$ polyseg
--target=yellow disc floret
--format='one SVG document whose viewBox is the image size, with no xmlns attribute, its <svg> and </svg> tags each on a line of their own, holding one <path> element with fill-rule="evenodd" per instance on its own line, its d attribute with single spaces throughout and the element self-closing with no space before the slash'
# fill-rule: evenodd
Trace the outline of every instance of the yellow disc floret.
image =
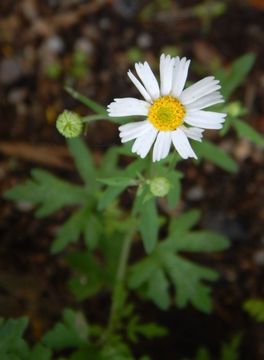
<svg viewBox="0 0 264 360">
<path fill-rule="evenodd" d="M 148 120 L 153 124 L 155 128 L 161 131 L 171 131 L 177 129 L 183 122 L 186 113 L 185 108 L 181 102 L 177 99 L 171 96 L 163 96 L 154 101 L 154 102 L 150 108 L 148 115 Z"/>
</svg>

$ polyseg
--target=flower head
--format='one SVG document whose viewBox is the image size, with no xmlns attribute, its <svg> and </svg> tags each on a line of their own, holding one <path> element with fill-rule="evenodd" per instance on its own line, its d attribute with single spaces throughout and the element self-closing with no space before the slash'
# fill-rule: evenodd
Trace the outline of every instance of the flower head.
<svg viewBox="0 0 264 360">
<path fill-rule="evenodd" d="M 61 134 L 67 138 L 71 138 L 76 137 L 80 135 L 83 129 L 83 125 L 82 121 L 80 117 L 77 113 L 71 111 L 65 110 L 58 117 L 56 121 L 56 125 L 57 129 Z"/>
<path fill-rule="evenodd" d="M 146 120 L 129 123 L 119 127 L 121 140 L 123 143 L 131 140 L 135 140 L 131 151 L 143 158 L 148 154 L 153 144 L 153 161 L 158 161 L 165 158 L 169 153 L 172 143 L 182 158 L 186 159 L 187 157 L 197 158 L 189 142 L 188 138 L 198 141 L 201 141 L 204 129 L 218 129 L 222 128 L 226 114 L 222 113 L 202 110 L 208 107 L 224 101 L 222 96 L 219 91 L 220 88 L 219 81 L 212 76 L 207 77 L 184 89 L 187 77 L 190 61 L 185 58 L 173 57 L 162 54 L 160 58 L 160 86 L 148 63 L 136 63 L 135 68 L 138 78 L 135 77 L 131 71 L 127 71 L 130 79 L 142 95 L 145 100 L 139 100 L 135 98 L 121 98 L 115 99 L 107 108 L 109 115 L 114 117 L 123 116 L 144 116 Z"/>
<path fill-rule="evenodd" d="M 154 178 L 150 181 L 150 190 L 153 195 L 159 197 L 163 197 L 167 195 L 170 189 L 171 185 L 168 179 L 164 177 L 159 176 Z"/>
</svg>

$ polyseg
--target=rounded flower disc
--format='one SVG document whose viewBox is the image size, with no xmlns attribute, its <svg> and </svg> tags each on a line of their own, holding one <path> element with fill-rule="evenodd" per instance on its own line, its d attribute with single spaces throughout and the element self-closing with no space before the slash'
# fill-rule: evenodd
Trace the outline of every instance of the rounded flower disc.
<svg viewBox="0 0 264 360">
<path fill-rule="evenodd" d="M 222 113 L 202 110 L 208 107 L 225 101 L 219 91 L 220 87 L 219 82 L 213 76 L 209 76 L 184 89 L 187 77 L 190 61 L 184 58 L 166 56 L 162 54 L 160 60 L 160 84 L 159 84 L 148 63 L 136 63 L 135 68 L 138 78 L 130 71 L 127 73 L 130 79 L 142 95 L 145 100 L 141 100 L 134 98 L 121 98 L 115 99 L 107 108 L 109 115 L 114 117 L 123 116 L 143 116 L 146 120 L 129 123 L 119 127 L 121 140 L 123 143 L 131 140 L 135 140 L 132 148 L 132 152 L 136 153 L 143 158 L 148 154 L 153 144 L 153 161 L 158 161 L 165 158 L 169 153 L 172 143 L 181 157 L 185 159 L 189 157 L 197 158 L 190 144 L 189 139 L 201 141 L 204 129 L 218 129 L 222 128 L 226 114 Z"/>
<path fill-rule="evenodd" d="M 185 114 L 185 109 L 179 100 L 170 96 L 163 96 L 154 101 L 149 110 L 148 116 L 148 120 L 153 124 L 155 128 L 161 131 L 170 131 L 175 130 L 183 123 Z"/>
</svg>

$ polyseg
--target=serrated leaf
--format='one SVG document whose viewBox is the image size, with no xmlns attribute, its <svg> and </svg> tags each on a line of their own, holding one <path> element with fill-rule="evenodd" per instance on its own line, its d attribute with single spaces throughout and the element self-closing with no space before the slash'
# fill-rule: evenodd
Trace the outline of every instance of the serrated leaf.
<svg viewBox="0 0 264 360">
<path fill-rule="evenodd" d="M 238 119 L 236 119 L 233 123 L 234 126 L 239 136 L 244 137 L 256 144 L 263 147 L 264 145 L 264 136 L 259 133 L 252 127 L 247 123 Z"/>
<path fill-rule="evenodd" d="M 44 336 L 43 341 L 47 346 L 55 350 L 59 350 L 69 348 L 83 346 L 85 343 L 79 337 L 76 333 L 76 332 L 61 323 L 58 323 L 58 324 Z"/>
<path fill-rule="evenodd" d="M 155 272 L 152 273 L 149 279 L 147 294 L 148 298 L 152 300 L 159 308 L 163 310 L 167 310 L 170 304 L 170 300 L 168 292 L 169 287 L 169 283 L 163 271 L 158 268 L 157 268 Z"/>
<path fill-rule="evenodd" d="M 152 198 L 144 203 L 141 208 L 140 211 L 139 228 L 142 238 L 143 243 L 145 250 L 148 254 L 152 252 L 155 249 L 158 239 L 159 222 L 158 215 L 156 207 L 155 199 Z"/>
<path fill-rule="evenodd" d="M 204 312 L 209 313 L 212 307 L 210 288 L 207 281 L 214 281 L 218 279 L 218 273 L 211 269 L 197 264 L 189 260 L 178 254 L 181 251 L 188 252 L 201 251 L 199 252 L 219 251 L 225 249 L 229 244 L 227 238 L 209 231 L 190 231 L 190 228 L 198 221 L 200 214 L 198 210 L 193 210 L 174 219 L 171 226 L 168 238 L 159 243 L 153 252 L 144 259 L 130 267 L 128 282 L 130 288 L 138 289 L 141 294 L 151 300 L 162 309 L 167 309 L 170 302 L 169 281 L 174 285 L 175 291 L 175 302 L 179 307 L 183 307 L 190 303 L 198 309 Z"/>
<path fill-rule="evenodd" d="M 171 185 L 169 192 L 167 196 L 168 200 L 168 204 L 169 208 L 175 208 L 177 205 L 180 199 L 181 191 L 181 184 L 180 180 L 182 176 L 183 175 L 179 172 L 175 171 L 171 171 L 167 176 L 168 179 Z"/>
<path fill-rule="evenodd" d="M 163 242 L 162 247 L 167 246 L 171 249 L 179 251 L 202 252 L 206 252 L 221 251 L 227 249 L 229 246 L 229 242 L 226 237 L 211 231 L 194 231 L 188 233 L 184 235 L 178 236 L 173 235 L 165 241 Z"/>
<path fill-rule="evenodd" d="M 43 338 L 43 343 L 52 349 L 57 350 L 79 347 L 84 346 L 88 344 L 87 331 L 87 324 L 83 322 L 83 318 L 80 313 L 76 313 L 71 310 L 65 310 L 63 314 L 63 322 L 60 322 L 55 325 L 54 328 L 46 333 Z"/>
<path fill-rule="evenodd" d="M 195 264 L 190 261 L 168 252 L 162 254 L 162 260 L 167 273 L 176 287 L 176 302 L 179 307 L 185 307 L 189 301 L 197 308 L 202 311 L 208 313 L 211 311 L 212 306 L 210 294 L 210 288 L 201 281 L 213 281 L 218 278 L 218 274 L 214 271 L 208 268 Z"/>
<path fill-rule="evenodd" d="M 87 217 L 88 213 L 86 208 L 81 208 L 74 212 L 60 228 L 59 227 L 58 233 L 52 245 L 51 249 L 52 253 L 57 253 L 63 250 L 69 243 L 76 242 L 79 238 L 82 231 L 84 227 L 85 222 L 87 221 Z"/>
<path fill-rule="evenodd" d="M 35 169 L 31 171 L 32 179 L 27 180 L 24 184 L 17 185 L 5 193 L 6 198 L 18 201 L 26 201 L 30 203 L 40 205 L 36 212 L 36 216 L 42 217 L 46 216 L 54 212 L 67 205 L 83 204 L 85 197 L 86 199 L 87 194 L 82 187 L 69 183 L 54 176 L 47 171 L 38 169 Z"/>
<path fill-rule="evenodd" d="M 100 211 L 104 209 L 117 198 L 119 194 L 120 194 L 125 190 L 126 186 L 127 185 L 122 185 L 124 186 L 109 187 L 106 189 L 99 200 L 98 205 L 98 210 Z"/>
<path fill-rule="evenodd" d="M 193 147 L 199 158 L 201 157 L 206 159 L 223 169 L 229 172 L 233 172 L 233 173 L 238 171 L 238 166 L 236 162 L 224 151 L 219 147 L 208 141 L 204 141 L 200 143 L 197 142 L 193 144 Z"/>
<path fill-rule="evenodd" d="M 52 358 L 52 351 L 43 345 L 42 344 L 39 344 L 35 345 L 30 354 L 30 359 L 28 360 L 51 360 Z"/>
<path fill-rule="evenodd" d="M 100 167 L 98 171 L 98 177 L 103 177 L 101 178 L 113 176 L 113 172 L 116 171 L 119 153 L 119 148 L 117 147 L 112 147 L 107 150 L 107 151 L 104 155 L 104 156 L 100 165 Z"/>
<path fill-rule="evenodd" d="M 238 86 L 242 84 L 253 65 L 255 61 L 255 54 L 249 53 L 240 57 L 234 61 L 229 69 L 225 70 L 220 70 L 215 74 L 216 78 L 220 80 L 222 86 L 221 91 L 226 100 L 227 100 Z"/>
<path fill-rule="evenodd" d="M 113 177 L 109 178 L 98 178 L 97 181 L 99 181 L 101 183 L 111 186 L 129 186 L 134 185 L 135 181 L 129 177 Z"/>
<path fill-rule="evenodd" d="M 63 313 L 63 319 L 65 323 L 68 327 L 72 328 L 78 333 L 79 337 L 85 341 L 87 341 L 89 333 L 88 329 L 88 325 L 86 320 L 84 316 L 81 312 L 72 310 L 73 309 L 65 309 Z"/>
<path fill-rule="evenodd" d="M 28 348 L 25 342 L 22 338 L 24 332 L 27 326 L 28 322 L 27 318 L 23 317 L 18 319 L 10 319 L 2 323 L 0 327 L 0 354 L 7 356 L 9 355 L 14 357 L 20 355 L 22 359 L 26 359 L 28 352 Z"/>
<path fill-rule="evenodd" d="M 110 186 L 105 190 L 100 199 L 98 205 L 98 210 L 102 210 L 104 209 L 112 202 L 117 198 L 119 194 L 123 192 L 129 184 L 129 180 L 128 182 L 123 183 L 123 185 Z M 143 169 L 146 163 L 144 160 L 140 159 L 135 161 L 130 165 L 123 171 L 122 172 L 122 177 L 128 179 L 134 179 L 135 175 Z"/>
<path fill-rule="evenodd" d="M 69 149 L 74 159 L 75 163 L 80 175 L 84 182 L 87 186 L 90 191 L 94 192 L 96 187 L 99 185 L 96 182 L 96 170 L 94 166 L 92 158 L 87 146 L 85 145 L 84 141 L 80 138 L 75 138 L 73 139 L 68 139 L 67 141 Z"/>
<path fill-rule="evenodd" d="M 129 286 L 133 289 L 137 288 L 150 279 L 152 274 L 155 272 L 157 266 L 153 258 L 151 257 L 147 257 L 146 259 L 142 260 L 135 264 L 135 265 L 131 266 L 128 279 Z"/>
<path fill-rule="evenodd" d="M 186 232 L 196 224 L 199 220 L 201 215 L 200 216 L 200 211 L 196 209 L 194 209 L 179 215 L 171 219 L 169 226 L 169 234 L 175 236 L 179 236 L 185 233 Z"/>
<path fill-rule="evenodd" d="M 89 216 L 84 223 L 83 226 L 84 239 L 86 244 L 89 249 L 93 250 L 98 244 L 100 235 L 102 231 L 101 225 L 100 218 L 91 214 L 89 214 Z"/>
</svg>

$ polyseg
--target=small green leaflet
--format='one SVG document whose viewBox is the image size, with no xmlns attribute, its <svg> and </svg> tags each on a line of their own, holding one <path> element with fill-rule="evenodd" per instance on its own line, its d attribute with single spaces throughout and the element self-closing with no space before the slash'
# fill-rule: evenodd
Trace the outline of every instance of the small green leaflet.
<svg viewBox="0 0 264 360">
<path fill-rule="evenodd" d="M 28 349 L 27 345 L 23 339 L 23 334 L 27 326 L 28 322 L 27 318 L 23 317 L 18 319 L 10 319 L 1 323 L 0 328 L 0 355 L 2 359 L 8 356 L 21 356 L 23 360 L 28 353 Z"/>
<path fill-rule="evenodd" d="M 181 191 L 181 183 L 180 181 L 182 177 L 182 173 L 175 170 L 173 170 L 168 173 L 167 177 L 171 185 L 168 195 L 167 194 L 168 204 L 169 208 L 174 208 L 177 206 L 180 199 Z"/>
<path fill-rule="evenodd" d="M 52 354 L 51 350 L 46 347 L 45 346 L 41 344 L 36 344 L 38 345 L 35 345 L 30 354 L 29 360 L 51 360 L 52 358 Z"/>
<path fill-rule="evenodd" d="M 102 178 L 100 178 L 96 180 L 106 185 L 113 186 L 130 186 L 135 185 L 137 184 L 136 180 L 132 179 L 129 177 L 121 177 L 122 176 L 118 177 Z"/>
<path fill-rule="evenodd" d="M 239 136 L 244 137 L 251 141 L 257 145 L 264 147 L 264 136 L 259 133 L 252 127 L 247 123 L 238 119 L 235 119 L 233 123 L 233 125 L 235 128 Z"/>
<path fill-rule="evenodd" d="M 155 198 L 153 198 L 143 203 L 140 209 L 139 228 L 142 238 L 145 250 L 148 254 L 152 252 L 156 246 L 158 240 L 159 220 L 157 211 L 156 206 Z"/>
<path fill-rule="evenodd" d="M 221 87 L 221 92 L 226 100 L 230 97 L 237 87 L 242 84 L 253 65 L 255 61 L 255 54 L 249 53 L 242 56 L 234 61 L 231 66 L 228 70 L 223 70 L 221 69 L 216 72 L 215 77 L 220 80 L 222 88 Z"/>
<path fill-rule="evenodd" d="M 78 169 L 79 173 L 87 187 L 91 192 L 94 192 L 97 186 L 96 179 L 96 170 L 94 166 L 92 157 L 87 147 L 84 142 L 81 138 L 76 138 L 67 140 L 69 150 L 73 157 L 75 162 L 76 168 Z"/>
<path fill-rule="evenodd" d="M 134 315 L 127 322 L 127 327 L 126 325 L 128 339 L 134 343 L 135 343 L 139 340 L 138 337 L 140 336 L 144 336 L 145 338 L 152 339 L 156 337 L 161 337 L 166 336 L 168 332 L 167 329 L 155 323 L 142 323 L 140 322 L 140 318 L 138 316 Z"/>
<path fill-rule="evenodd" d="M 84 207 L 75 211 L 64 223 L 59 229 L 56 237 L 53 242 L 51 250 L 53 253 L 57 253 L 61 251 L 70 243 L 76 242 L 79 238 L 82 233 L 84 233 L 86 242 L 87 245 L 92 248 L 96 245 L 93 238 L 91 244 L 89 241 L 89 227 L 88 229 L 91 213 L 89 208 Z M 93 232 L 97 229 L 94 227 Z"/>
<path fill-rule="evenodd" d="M 74 311 L 70 309 L 65 309 L 63 313 L 63 322 L 59 322 L 55 325 L 53 329 L 47 332 L 44 336 L 42 340 L 45 345 L 52 349 L 57 350 L 66 349 L 68 348 L 84 346 L 88 344 L 88 325 L 82 313 Z"/>
<path fill-rule="evenodd" d="M 112 202 L 117 198 L 119 194 L 123 192 L 130 185 L 132 180 L 132 185 L 134 185 L 134 179 L 135 175 L 142 170 L 145 166 L 145 160 L 139 159 L 130 164 L 125 170 L 121 171 L 120 170 L 116 171 L 116 175 L 122 174 L 122 176 L 116 176 L 115 179 L 117 179 L 112 181 L 109 179 L 102 179 L 108 182 L 110 181 L 111 185 L 109 183 L 107 189 L 103 193 L 100 199 L 99 198 L 98 209 L 100 211 L 104 209 Z"/>
<path fill-rule="evenodd" d="M 172 218 L 171 219 L 169 226 L 169 234 L 175 237 L 179 237 L 179 235 L 181 235 L 185 233 L 195 225 L 196 225 L 199 220 L 201 215 L 199 210 L 195 209 L 188 211 Z"/>
<path fill-rule="evenodd" d="M 198 156 L 198 158 L 204 158 L 208 160 L 223 169 L 229 172 L 233 172 L 233 173 L 238 171 L 238 166 L 236 162 L 224 151 L 220 148 L 212 143 L 208 141 L 204 141 L 200 143 L 197 143 L 199 142 L 193 143 L 193 147 Z"/>
</svg>

